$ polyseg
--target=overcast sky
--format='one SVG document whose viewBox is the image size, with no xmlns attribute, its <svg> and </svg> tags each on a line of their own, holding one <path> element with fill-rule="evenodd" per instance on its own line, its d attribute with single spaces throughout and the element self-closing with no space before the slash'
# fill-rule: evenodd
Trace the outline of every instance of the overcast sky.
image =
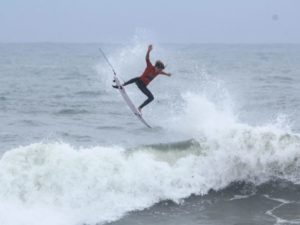
<svg viewBox="0 0 300 225">
<path fill-rule="evenodd" d="M 152 35 L 158 42 L 187 43 L 300 43 L 300 0 L 0 0 L 0 42 L 106 42 L 119 43 L 126 42 L 134 37 L 136 30 L 145 30 Z"/>
</svg>

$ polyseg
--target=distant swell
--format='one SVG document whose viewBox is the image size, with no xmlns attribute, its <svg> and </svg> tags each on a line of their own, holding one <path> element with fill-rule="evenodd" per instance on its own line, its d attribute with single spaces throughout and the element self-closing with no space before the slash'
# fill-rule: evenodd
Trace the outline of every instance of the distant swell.
<svg viewBox="0 0 300 225">
<path fill-rule="evenodd" d="M 80 96 L 91 97 L 95 97 L 103 95 L 105 92 L 103 91 L 78 91 L 80 92 L 76 92 L 75 94 Z"/>
<path fill-rule="evenodd" d="M 77 109 L 63 109 L 59 111 L 55 114 L 60 115 L 73 115 L 80 114 L 84 114 L 91 113 L 87 110 Z"/>
</svg>

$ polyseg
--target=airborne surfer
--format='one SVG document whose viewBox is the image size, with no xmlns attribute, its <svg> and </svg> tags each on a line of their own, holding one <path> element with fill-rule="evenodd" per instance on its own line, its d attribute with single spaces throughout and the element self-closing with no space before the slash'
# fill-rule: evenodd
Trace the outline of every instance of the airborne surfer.
<svg viewBox="0 0 300 225">
<path fill-rule="evenodd" d="M 148 48 L 146 55 L 146 65 L 147 65 L 143 73 L 140 77 L 136 77 L 124 83 L 122 86 L 125 86 L 129 84 L 135 83 L 140 90 L 148 97 L 138 108 L 139 112 L 141 113 L 142 108 L 148 104 L 154 99 L 153 95 L 147 87 L 148 84 L 158 75 L 163 74 L 161 75 L 171 76 L 171 73 L 164 72 L 165 67 L 164 63 L 159 60 L 156 61 L 154 67 L 152 64 L 150 60 L 150 52 L 152 51 L 153 47 L 152 45 L 149 45 Z M 113 85 L 114 88 L 123 88 L 116 85 Z"/>
</svg>

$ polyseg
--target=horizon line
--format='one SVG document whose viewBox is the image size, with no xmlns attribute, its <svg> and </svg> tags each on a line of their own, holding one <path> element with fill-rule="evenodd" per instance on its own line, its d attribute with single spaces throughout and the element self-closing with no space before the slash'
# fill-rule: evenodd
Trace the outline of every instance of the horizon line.
<svg viewBox="0 0 300 225">
<path fill-rule="evenodd" d="M 171 45 L 208 45 L 212 44 L 221 45 L 299 45 L 300 43 L 300 42 L 159 42 L 156 44 Z M 93 41 L 89 42 L 89 41 L 85 42 L 61 41 L 0 41 L 0 44 L 95 44 L 116 45 L 122 45 L 130 43 L 131 42 L 122 42 L 124 43 L 118 42 L 113 42 Z"/>
</svg>

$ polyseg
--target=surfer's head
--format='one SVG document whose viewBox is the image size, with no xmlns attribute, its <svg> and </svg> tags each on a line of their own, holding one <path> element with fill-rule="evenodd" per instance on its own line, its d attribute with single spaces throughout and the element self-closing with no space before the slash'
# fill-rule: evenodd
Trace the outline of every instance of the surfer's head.
<svg viewBox="0 0 300 225">
<path fill-rule="evenodd" d="M 155 64 L 155 68 L 160 69 L 158 70 L 162 70 L 166 68 L 165 67 L 164 63 L 159 60 L 157 60 Z"/>
</svg>

